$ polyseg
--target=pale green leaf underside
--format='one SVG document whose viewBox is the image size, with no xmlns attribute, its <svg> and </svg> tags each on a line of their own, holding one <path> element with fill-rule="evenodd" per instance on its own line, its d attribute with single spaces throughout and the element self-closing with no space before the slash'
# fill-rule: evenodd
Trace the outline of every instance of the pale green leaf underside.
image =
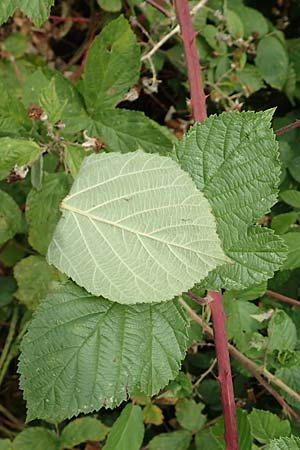
<svg viewBox="0 0 300 450">
<path fill-rule="evenodd" d="M 190 177 L 171 159 L 155 155 L 150 155 L 140 151 L 124 155 L 115 153 L 110 154 L 92 155 L 85 159 L 69 194 L 61 204 L 63 215 L 58 225 L 48 251 L 48 261 L 94 295 L 101 295 L 114 301 L 127 304 L 164 301 L 169 300 L 190 288 L 197 282 L 205 278 L 210 270 L 228 261 L 223 252 L 216 231 L 216 225 L 207 200 L 197 189 Z"/>
<path fill-rule="evenodd" d="M 277 440 L 272 441 L 266 448 L 266 450 L 299 450 L 300 448 L 300 438 L 295 436 L 291 436 L 293 437 L 284 437 Z"/>
<path fill-rule="evenodd" d="M 175 302 L 165 302 L 153 305 L 140 305 L 128 306 L 110 302 L 104 299 L 92 296 L 74 284 L 70 283 L 61 287 L 42 302 L 29 326 L 29 330 L 23 341 L 19 367 L 21 375 L 21 384 L 27 404 L 29 421 L 37 417 L 52 422 L 57 422 L 82 412 L 87 413 L 105 407 L 114 407 L 127 398 L 133 390 L 137 388 L 149 395 L 155 394 L 177 375 L 187 347 L 187 331 L 188 321 L 180 305 Z"/>
<path fill-rule="evenodd" d="M 54 5 L 54 0 L 1 0 L 0 9 L 0 24 L 4 22 L 14 13 L 16 9 L 20 9 L 25 15 L 32 19 L 35 24 L 39 27 L 46 20 L 50 12 L 50 8 Z"/>
<path fill-rule="evenodd" d="M 285 247 L 282 240 L 271 230 L 252 225 L 264 214 L 268 211 L 277 199 L 277 189 L 280 179 L 280 164 L 277 144 L 270 126 L 272 111 L 264 112 L 224 113 L 219 116 L 211 116 L 201 124 L 196 124 L 185 136 L 178 146 L 177 153 L 180 164 L 193 178 L 197 186 L 209 200 L 218 223 L 218 230 L 226 254 L 233 260 L 235 264 L 221 266 L 211 273 L 205 283 L 211 288 L 242 289 L 261 282 L 271 277 L 275 271 L 279 269 L 285 257 Z"/>
</svg>

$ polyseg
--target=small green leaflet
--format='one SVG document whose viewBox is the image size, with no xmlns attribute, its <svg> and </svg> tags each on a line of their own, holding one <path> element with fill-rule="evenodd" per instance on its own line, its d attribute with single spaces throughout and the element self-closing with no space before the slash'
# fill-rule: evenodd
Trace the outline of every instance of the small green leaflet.
<svg viewBox="0 0 300 450">
<path fill-rule="evenodd" d="M 116 153 L 93 155 L 85 159 L 77 176 L 69 195 L 60 203 L 63 214 L 55 232 L 47 254 L 48 261 L 94 295 L 100 295 L 117 302 L 126 304 L 147 303 L 170 300 L 206 277 L 209 272 L 219 265 L 229 261 L 223 253 L 216 231 L 215 221 L 208 202 L 198 190 L 189 176 L 171 159 L 138 151 L 124 155 Z"/>
<path fill-rule="evenodd" d="M 28 411 L 27 416 L 28 420 L 39 418 L 51 422 L 58 422 L 83 412 L 88 413 L 103 407 L 114 407 L 126 399 L 134 390 L 138 389 L 150 396 L 156 394 L 177 375 L 187 348 L 188 336 L 187 330 L 188 320 L 181 306 L 176 302 L 165 302 L 153 305 L 144 304 L 128 306 L 110 302 L 102 298 L 92 296 L 74 284 L 68 283 L 51 294 L 42 302 L 29 326 L 29 330 L 22 343 L 19 370 L 21 374 L 21 387 L 24 391 Z"/>
<path fill-rule="evenodd" d="M 282 240 L 271 230 L 253 224 L 276 202 L 280 175 L 280 167 L 278 146 L 270 126 L 273 111 L 255 113 L 251 112 L 237 113 L 224 113 L 219 116 L 211 116 L 200 124 L 195 124 L 179 143 L 177 153 L 180 164 L 192 177 L 198 187 L 209 200 L 218 223 L 218 232 L 224 246 L 225 253 L 233 260 L 234 264 L 221 266 L 209 274 L 208 279 L 202 284 L 212 289 L 243 289 L 268 279 L 279 269 L 285 258 L 286 250 Z"/>
<path fill-rule="evenodd" d="M 7 137 L 2 137 L 4 138 L 0 138 L 0 179 L 2 179 L 9 175 L 10 172 L 16 165 L 20 167 L 22 166 L 29 165 L 36 160 L 41 152 L 39 145 L 32 141 L 20 139 L 15 139 Z"/>
</svg>

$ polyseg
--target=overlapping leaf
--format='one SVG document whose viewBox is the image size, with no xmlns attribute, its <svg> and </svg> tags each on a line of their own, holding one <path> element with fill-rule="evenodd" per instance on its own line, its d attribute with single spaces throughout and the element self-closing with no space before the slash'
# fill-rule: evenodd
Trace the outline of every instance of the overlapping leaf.
<svg viewBox="0 0 300 450">
<path fill-rule="evenodd" d="M 179 144 L 177 153 L 180 164 L 193 178 L 197 186 L 209 200 L 218 223 L 218 231 L 223 243 L 225 252 L 235 263 L 231 265 L 221 266 L 209 275 L 206 285 L 212 288 L 242 289 L 270 278 L 281 265 L 285 257 L 285 247 L 281 239 L 275 235 L 272 230 L 252 225 L 275 204 L 280 175 L 278 148 L 270 126 L 272 111 L 264 112 L 224 113 L 219 116 L 211 116 L 204 122 L 194 126 Z"/>
<path fill-rule="evenodd" d="M 42 254 L 46 254 L 46 253 L 57 223 L 60 217 L 59 204 L 60 202 L 68 192 L 70 185 L 68 176 L 64 173 L 57 173 L 55 174 L 46 174 L 40 190 L 32 189 L 27 196 L 26 209 L 26 219 L 29 226 L 29 242 L 33 248 Z"/>
<path fill-rule="evenodd" d="M 169 300 L 190 288 L 198 281 L 205 278 L 210 270 L 228 261 L 223 252 L 216 231 L 216 225 L 207 200 L 197 189 L 190 177 L 172 159 L 140 152 L 122 155 L 117 153 L 93 155 L 85 159 L 69 194 L 61 204 L 63 215 L 58 225 L 48 251 L 48 261 L 94 295 L 100 295 L 117 302 L 126 304 L 163 301 Z"/>
<path fill-rule="evenodd" d="M 99 409 L 103 406 L 113 407 L 125 400 L 132 391 L 137 388 L 149 395 L 155 394 L 177 375 L 187 344 L 187 319 L 180 305 L 175 302 L 168 302 L 152 305 L 143 305 L 125 306 L 92 296 L 82 289 L 69 282 L 43 301 L 36 313 L 22 344 L 22 352 L 20 360 L 21 384 L 27 404 L 29 421 L 37 417 L 52 422 L 57 422 L 82 412 L 87 413 Z"/>
</svg>

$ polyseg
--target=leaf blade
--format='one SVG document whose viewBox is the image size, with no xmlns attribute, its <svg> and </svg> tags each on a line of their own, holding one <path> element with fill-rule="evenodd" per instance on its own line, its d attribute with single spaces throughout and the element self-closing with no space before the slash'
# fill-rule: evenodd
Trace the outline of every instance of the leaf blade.
<svg viewBox="0 0 300 450">
<path fill-rule="evenodd" d="M 123 155 L 115 153 L 96 155 L 92 155 L 84 160 L 70 193 L 62 203 L 63 215 L 57 227 L 47 255 L 49 263 L 54 265 L 90 292 L 126 304 L 161 301 L 165 301 L 181 293 L 206 276 L 208 272 L 218 265 L 228 261 L 221 248 L 215 228 L 214 219 L 210 212 L 209 204 L 185 172 L 171 159 L 141 152 L 136 152 Z M 83 264 L 86 271 L 80 271 Z"/>
<path fill-rule="evenodd" d="M 257 284 L 271 277 L 284 261 L 286 250 L 283 241 L 270 230 L 252 225 L 276 202 L 280 177 L 280 166 L 278 148 L 270 126 L 272 111 L 256 113 L 249 112 L 241 113 L 224 113 L 219 116 L 211 116 L 202 123 L 192 127 L 179 144 L 177 148 L 177 154 L 181 167 L 191 175 L 199 190 L 203 191 L 210 202 L 218 224 L 218 231 L 224 246 L 225 253 L 233 260 L 234 264 L 220 267 L 210 273 L 205 283 L 210 289 L 217 290 L 221 288 L 232 289 L 244 289 L 252 285 Z"/>
<path fill-rule="evenodd" d="M 137 388 L 149 395 L 155 394 L 177 375 L 187 347 L 188 336 L 187 331 L 188 320 L 179 304 L 172 302 L 150 305 L 123 306 L 98 297 L 94 297 L 71 282 L 49 295 L 41 304 L 36 313 L 22 344 L 19 368 L 21 375 L 21 384 L 27 404 L 29 420 L 39 417 L 51 422 L 57 422 L 82 412 L 87 413 L 99 409 L 103 406 L 113 407 L 127 399 L 129 394 Z"/>
<path fill-rule="evenodd" d="M 110 22 L 95 39 L 89 51 L 85 67 L 85 74 L 83 91 L 86 103 L 90 112 L 110 108 L 116 105 L 124 96 L 131 87 L 136 83 L 139 77 L 140 67 L 140 50 L 133 32 L 127 20 L 122 15 Z"/>
</svg>

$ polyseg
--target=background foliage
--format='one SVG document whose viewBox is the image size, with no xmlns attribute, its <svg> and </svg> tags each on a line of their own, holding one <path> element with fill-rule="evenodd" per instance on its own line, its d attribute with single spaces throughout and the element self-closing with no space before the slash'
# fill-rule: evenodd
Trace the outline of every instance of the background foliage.
<svg viewBox="0 0 300 450">
<path fill-rule="evenodd" d="M 37 404 L 42 419 L 25 426 L 25 405 L 18 387 L 17 359 L 22 338 L 31 323 L 31 337 L 42 344 L 36 355 L 24 353 L 21 363 L 33 379 L 32 389 L 36 390 L 44 368 L 27 362 L 32 358 L 44 356 L 39 320 L 60 341 L 51 326 L 59 324 L 68 332 L 68 322 L 80 314 L 81 289 L 69 283 L 52 293 L 67 278 L 46 262 L 45 256 L 60 214 L 58 205 L 67 194 L 85 156 L 105 150 L 123 152 L 138 150 L 170 156 L 188 167 L 189 155 L 184 152 L 186 141 L 195 139 L 197 127 L 192 129 L 176 150 L 174 144 L 191 125 L 185 65 L 180 37 L 175 33 L 162 47 L 148 56 L 157 42 L 175 26 L 174 12 L 169 2 L 165 2 L 167 17 L 141 0 L 56 1 L 37 0 L 31 1 L 3 1 L 0 7 L 1 42 L 0 80 L 2 96 L 0 108 L 0 342 L 1 349 L 0 366 L 1 397 L 0 412 L 0 450 L 44 449 L 169 450 L 224 449 L 223 426 L 213 344 L 193 322 L 187 333 L 187 320 L 178 304 L 167 302 L 155 306 L 144 305 L 150 317 L 152 308 L 155 319 L 138 326 L 145 346 L 145 359 L 140 365 L 150 372 L 149 361 L 156 365 L 157 373 L 149 387 L 138 370 L 132 379 L 131 400 L 114 410 L 103 408 L 89 416 L 68 420 L 63 419 L 85 409 L 81 394 L 71 382 L 72 370 L 58 381 L 64 384 L 70 383 L 69 397 L 62 400 L 61 422 L 48 410 L 46 394 L 43 407 Z M 229 273 L 216 272 L 206 281 L 214 287 L 225 287 L 224 301 L 229 339 L 239 351 L 286 383 L 296 392 L 300 393 L 299 346 L 300 309 L 266 296 L 267 289 L 295 298 L 299 296 L 300 244 L 299 232 L 300 183 L 299 128 L 278 136 L 281 160 L 262 161 L 261 149 L 272 137 L 269 131 L 263 131 L 259 148 L 255 139 L 249 144 L 254 151 L 248 172 L 256 171 L 258 179 L 240 180 L 245 190 L 254 189 L 242 206 L 234 196 L 237 173 L 219 173 L 220 183 L 233 184 L 228 202 L 244 213 L 235 237 L 237 211 L 225 205 L 216 194 L 218 185 L 197 179 L 197 186 L 204 191 L 216 213 L 223 206 L 229 212 L 226 216 L 227 227 L 218 224 L 226 254 L 236 260 Z M 243 2 L 239 0 L 209 0 L 193 17 L 210 114 L 226 111 L 259 111 L 276 107 L 273 126 L 277 130 L 299 118 L 300 84 L 300 8 L 297 1 Z M 276 402 L 239 363 L 233 361 L 234 380 L 241 450 L 261 449 L 282 450 L 300 448 L 300 426 L 283 412 Z M 137 326 L 140 316 L 132 305 L 126 321 L 120 304 L 111 309 L 108 300 L 101 304 L 89 295 L 86 321 L 78 324 L 78 332 L 84 343 L 84 332 L 93 325 L 93 316 L 99 308 L 110 311 L 105 327 L 106 340 L 100 350 L 103 373 L 111 368 L 109 340 L 122 328 L 125 340 L 127 327 Z M 167 323 L 171 316 L 179 335 L 164 334 L 165 349 L 146 340 L 153 323 L 159 333 L 168 333 Z M 115 373 L 118 394 L 105 385 L 106 397 L 126 398 L 128 388 L 120 371 Z M 254 128 L 271 121 L 271 112 L 254 115 L 249 112 L 239 118 Z M 32 322 L 32 313 L 48 294 L 56 308 L 48 316 L 49 303 L 44 303 Z M 284 392 L 279 392 L 298 415 L 300 411 L 299 401 Z M 227 115 L 209 119 L 217 129 L 229 125 Z M 93 369 L 84 357 L 81 376 L 88 380 L 93 374 Z M 210 320 L 208 309 L 191 303 L 191 307 L 206 321 Z M 260 274 L 250 267 L 254 257 L 266 263 Z M 288 249 L 288 256 L 280 270 L 284 247 L 271 230 L 282 237 Z M 241 246 L 248 251 L 249 260 L 237 257 Z M 185 349 L 189 348 L 180 373 L 176 377 Z M 279 185 L 280 199 L 274 206 L 276 195 L 273 185 Z M 73 304 L 71 313 L 63 309 L 66 301 Z M 139 343 L 135 343 L 133 353 L 141 351 Z M 101 403 L 97 392 L 98 404 L 86 411 L 97 409 Z M 255 188 L 262 181 L 266 191 Z M 162 392 L 158 390 L 176 376 Z M 240 284 L 227 281 L 236 279 L 237 271 Z M 202 294 L 201 284 L 194 292 Z M 269 169 L 259 172 L 260 165 Z M 191 9 L 198 3 L 190 1 Z"/>
</svg>

